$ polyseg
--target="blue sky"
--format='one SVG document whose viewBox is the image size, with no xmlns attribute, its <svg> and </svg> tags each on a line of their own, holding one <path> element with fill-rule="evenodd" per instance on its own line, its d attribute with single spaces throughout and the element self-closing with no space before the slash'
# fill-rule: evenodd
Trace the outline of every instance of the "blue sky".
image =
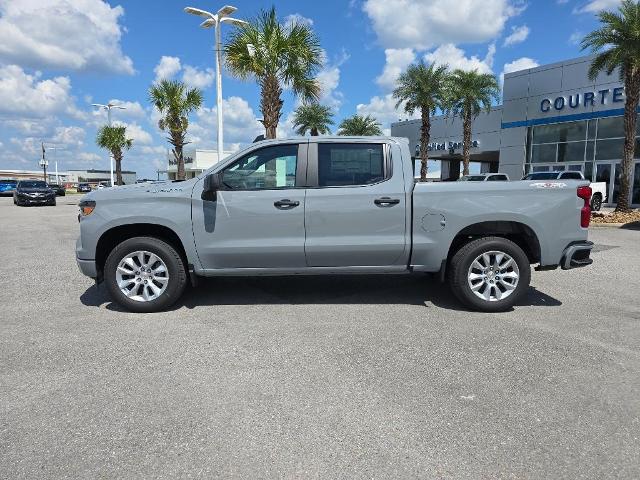
<svg viewBox="0 0 640 480">
<path fill-rule="evenodd" d="M 0 0 L 0 169 L 37 169 L 41 141 L 61 148 L 50 150 L 50 160 L 57 156 L 60 170 L 71 168 L 108 168 L 107 154 L 94 146 L 96 129 L 107 120 L 105 114 L 90 107 L 92 102 L 105 103 L 113 99 L 128 107 L 126 111 L 114 111 L 113 119 L 126 125 L 135 145 L 125 156 L 123 168 L 137 170 L 139 177 L 155 177 L 155 169 L 164 168 L 167 142 L 156 126 L 158 117 L 147 101 L 147 89 L 157 78 L 178 78 L 205 91 L 205 107 L 191 117 L 190 139 L 198 148 L 215 148 L 216 121 L 212 30 L 199 29 L 199 19 L 181 11 L 187 5 L 213 10 L 223 5 L 208 0 L 120 1 L 86 0 Z M 282 21 L 308 22 L 318 34 L 327 59 L 318 77 L 323 88 L 322 102 L 333 106 L 336 123 L 353 113 L 372 114 L 387 132 L 391 122 L 408 115 L 396 110 L 390 94 L 395 78 L 408 64 L 420 59 L 462 68 L 473 68 L 497 74 L 580 56 L 579 38 L 597 26 L 596 11 L 615 8 L 620 0 L 327 0 L 320 2 L 294 0 L 273 2 Z M 241 82 L 225 74 L 223 78 L 225 149 L 238 149 L 261 132 L 258 88 L 253 81 Z M 248 19 L 273 3 L 235 0 L 236 17 Z M 292 135 L 291 115 L 297 101 L 285 92 L 284 110 L 278 135 Z M 225 25 L 223 36 L 232 28 Z"/>
</svg>

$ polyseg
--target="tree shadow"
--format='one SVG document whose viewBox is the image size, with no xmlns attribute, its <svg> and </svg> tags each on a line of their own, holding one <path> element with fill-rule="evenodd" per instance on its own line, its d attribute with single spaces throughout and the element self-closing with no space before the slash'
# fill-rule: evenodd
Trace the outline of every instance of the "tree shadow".
<svg viewBox="0 0 640 480">
<path fill-rule="evenodd" d="M 630 230 L 640 231 L 640 221 L 635 221 L 633 222 L 627 223 L 620 227 L 621 229 Z"/>
<path fill-rule="evenodd" d="M 458 311 L 470 311 L 457 300 L 450 290 L 447 284 L 440 283 L 435 277 L 427 275 L 329 275 L 325 276 L 248 277 L 221 277 L 200 279 L 198 286 L 194 288 L 188 288 L 183 297 L 169 309 L 173 311 L 183 307 L 193 309 L 204 306 L 225 305 L 333 305 L 339 304 L 388 305 L 396 304 L 422 306 L 426 308 L 438 307 Z M 110 299 L 107 289 L 103 286 L 98 287 L 94 285 L 86 290 L 80 298 L 83 305 L 98 307 L 106 304 L 107 309 L 117 311 L 127 311 Z M 558 306 L 563 303 L 558 300 L 530 286 L 525 295 L 517 302 L 515 306 Z"/>
</svg>

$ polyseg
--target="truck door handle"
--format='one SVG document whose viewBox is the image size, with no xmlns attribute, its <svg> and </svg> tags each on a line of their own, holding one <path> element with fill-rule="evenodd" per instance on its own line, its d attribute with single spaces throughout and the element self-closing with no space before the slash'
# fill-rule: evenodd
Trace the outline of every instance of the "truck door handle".
<svg viewBox="0 0 640 480">
<path fill-rule="evenodd" d="M 395 205 L 400 203 L 400 199 L 393 199 L 389 197 L 380 197 L 382 198 L 375 199 L 374 202 L 375 205 L 384 207 L 385 206 L 390 206 Z"/>
<path fill-rule="evenodd" d="M 274 206 L 279 209 L 291 209 L 296 207 L 299 206 L 300 202 L 298 201 L 292 201 L 288 199 L 283 199 L 278 201 L 274 202 Z"/>
</svg>

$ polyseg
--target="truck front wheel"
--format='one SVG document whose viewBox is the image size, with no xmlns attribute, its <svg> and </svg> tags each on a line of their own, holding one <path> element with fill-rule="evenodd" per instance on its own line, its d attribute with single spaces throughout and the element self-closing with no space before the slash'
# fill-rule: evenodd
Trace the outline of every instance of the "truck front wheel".
<svg viewBox="0 0 640 480">
<path fill-rule="evenodd" d="M 115 247 L 109 255 L 105 263 L 104 272 L 105 283 L 113 300 L 128 310 L 135 312 L 153 312 L 165 310 L 175 302 L 182 294 L 187 282 L 187 276 L 183 260 L 175 249 L 167 243 L 157 238 L 149 237 L 135 237 L 124 241 Z"/>
<path fill-rule="evenodd" d="M 462 303 L 474 310 L 488 312 L 504 311 L 510 309 L 527 289 L 530 282 L 530 265 L 527 256 L 519 246 L 510 240 L 500 237 L 484 237 L 472 241 L 466 244 L 457 251 L 451 260 L 449 270 L 449 281 L 452 291 Z"/>
</svg>

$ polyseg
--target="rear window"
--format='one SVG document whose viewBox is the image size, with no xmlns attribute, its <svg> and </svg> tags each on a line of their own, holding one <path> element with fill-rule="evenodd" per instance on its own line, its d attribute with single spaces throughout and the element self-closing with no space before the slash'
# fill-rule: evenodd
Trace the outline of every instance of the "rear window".
<svg viewBox="0 0 640 480">
<path fill-rule="evenodd" d="M 484 181 L 485 179 L 486 178 L 482 175 L 466 175 L 468 176 L 464 176 L 459 179 L 461 181 Z"/>
<path fill-rule="evenodd" d="M 539 172 L 537 173 L 531 173 L 525 176 L 523 180 L 544 180 L 557 179 L 559 173 L 555 172 Z"/>
<path fill-rule="evenodd" d="M 561 175 L 562 180 L 563 179 L 572 179 L 581 180 L 582 178 L 581 174 L 577 172 L 566 172 Z"/>
<path fill-rule="evenodd" d="M 318 183 L 320 187 L 359 185 L 365 185 L 377 183 L 385 179 L 383 144 L 370 144 L 318 143 Z"/>
</svg>

